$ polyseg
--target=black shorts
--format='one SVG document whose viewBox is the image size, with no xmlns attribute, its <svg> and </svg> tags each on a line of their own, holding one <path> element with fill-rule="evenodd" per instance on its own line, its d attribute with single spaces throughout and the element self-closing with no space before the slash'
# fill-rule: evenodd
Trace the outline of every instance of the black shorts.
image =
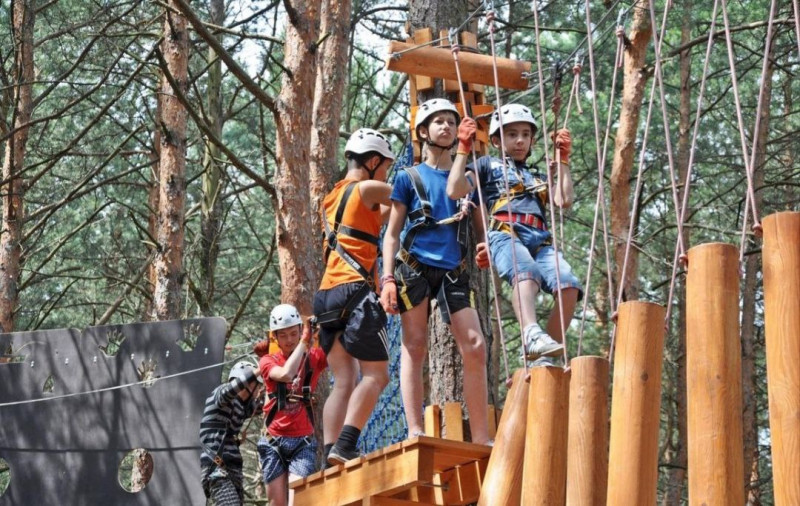
<svg viewBox="0 0 800 506">
<path fill-rule="evenodd" d="M 450 324 L 450 315 L 463 309 L 476 307 L 474 294 L 469 284 L 469 276 L 467 271 L 459 269 L 455 271 L 430 266 L 412 260 L 413 267 L 405 262 L 398 260 L 395 268 L 395 272 L 398 294 L 398 305 L 401 313 L 408 311 L 434 295 L 436 299 L 444 322 Z"/>
<path fill-rule="evenodd" d="M 386 361 L 389 357 L 388 348 L 387 317 L 375 292 L 359 281 L 336 286 L 327 290 L 320 290 L 315 294 L 313 306 L 314 313 L 319 322 L 320 334 L 320 345 L 327 356 L 332 348 L 338 333 L 339 340 L 346 351 L 356 359 L 366 361 Z M 330 317 L 331 312 L 339 312 L 334 318 Z M 352 308 L 344 314 L 346 306 Z M 351 300 L 354 296 L 360 300 Z M 320 318 L 327 313 L 328 317 Z"/>
</svg>

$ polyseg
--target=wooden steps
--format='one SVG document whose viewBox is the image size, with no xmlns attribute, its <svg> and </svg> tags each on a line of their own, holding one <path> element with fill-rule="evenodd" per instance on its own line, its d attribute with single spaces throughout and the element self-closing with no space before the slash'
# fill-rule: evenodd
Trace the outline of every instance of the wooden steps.
<svg viewBox="0 0 800 506">
<path fill-rule="evenodd" d="M 294 502 L 295 506 L 326 504 L 335 505 L 382 505 L 386 506 L 413 505 L 463 505 L 477 501 L 486 467 L 492 448 L 482 445 L 423 436 L 419 436 L 387 447 L 346 463 L 314 474 L 289 484 L 295 493 Z"/>
</svg>

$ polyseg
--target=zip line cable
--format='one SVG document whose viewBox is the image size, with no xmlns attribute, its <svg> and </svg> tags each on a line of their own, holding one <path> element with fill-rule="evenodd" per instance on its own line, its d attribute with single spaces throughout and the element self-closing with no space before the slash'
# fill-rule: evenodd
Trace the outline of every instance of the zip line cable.
<svg viewBox="0 0 800 506">
<path fill-rule="evenodd" d="M 0 408 L 11 406 L 58 400 L 80 396 L 117 390 L 136 386 L 151 385 L 157 382 L 182 376 L 226 365 L 237 361 L 250 355 L 244 354 L 230 360 L 176 373 L 161 377 L 118 385 L 88 391 L 72 393 L 27 400 L 0 403 Z"/>
</svg>

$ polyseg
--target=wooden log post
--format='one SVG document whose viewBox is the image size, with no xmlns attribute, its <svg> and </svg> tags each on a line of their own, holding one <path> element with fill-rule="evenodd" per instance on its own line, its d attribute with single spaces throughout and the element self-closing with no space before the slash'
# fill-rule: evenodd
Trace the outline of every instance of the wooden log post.
<svg viewBox="0 0 800 506">
<path fill-rule="evenodd" d="M 609 407 L 609 361 L 604 357 L 590 356 L 574 357 L 570 364 L 571 370 L 569 408 L 568 448 L 567 459 L 567 487 L 566 504 L 570 506 L 605 506 L 608 479 Z"/>
<path fill-rule="evenodd" d="M 457 76 L 453 55 L 449 49 L 433 47 L 420 47 L 405 53 L 415 45 L 399 41 L 390 41 L 389 52 L 386 63 L 386 69 L 409 74 L 455 80 Z M 459 68 L 463 82 L 494 86 L 493 67 L 493 60 L 492 56 L 463 52 L 459 53 Z M 527 76 L 531 71 L 531 63 L 507 58 L 497 58 L 498 85 L 502 88 L 507 89 L 524 90 L 528 88 L 528 81 Z"/>
<path fill-rule="evenodd" d="M 507 395 L 494 445 L 487 467 L 478 504 L 480 506 L 509 505 L 520 505 L 523 470 L 523 462 L 525 443 L 525 433 L 523 429 L 526 425 L 529 385 L 525 378 L 525 370 L 519 370 L 514 373 L 512 380 L 512 385 Z"/>
<path fill-rule="evenodd" d="M 570 373 L 559 367 L 532 367 L 530 371 L 530 389 L 528 399 L 527 425 L 525 445 L 525 458 L 523 470 L 522 504 L 526 505 L 561 505 L 565 503 L 566 483 L 568 418 L 569 414 L 569 395 Z"/>
<path fill-rule="evenodd" d="M 731 244 L 711 243 L 691 248 L 688 253 L 686 320 L 686 356 L 688 415 L 687 413 L 689 505 L 723 505 L 744 504 L 743 460 L 741 350 L 739 316 L 739 261 L 737 248 Z"/>
<path fill-rule="evenodd" d="M 630 300 L 619 305 L 613 379 L 607 505 L 651 505 L 656 504 L 661 387 L 665 308 L 657 304 Z"/>
<path fill-rule="evenodd" d="M 766 353 L 774 496 L 775 504 L 779 506 L 800 504 L 800 212 L 781 212 L 766 217 L 762 223 L 764 232 L 762 257 L 764 280 Z"/>
</svg>

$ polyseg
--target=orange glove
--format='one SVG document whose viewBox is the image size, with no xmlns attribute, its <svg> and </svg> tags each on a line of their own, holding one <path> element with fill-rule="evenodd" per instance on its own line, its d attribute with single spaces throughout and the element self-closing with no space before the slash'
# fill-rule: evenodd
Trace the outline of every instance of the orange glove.
<svg viewBox="0 0 800 506">
<path fill-rule="evenodd" d="M 457 135 L 459 142 L 457 152 L 466 154 L 471 151 L 473 139 L 477 129 L 477 123 L 471 118 L 465 117 L 461 122 L 458 128 L 458 135 Z"/>
<path fill-rule="evenodd" d="M 489 249 L 487 243 L 481 242 L 476 245 L 476 255 L 475 259 L 477 266 L 481 269 L 486 269 L 490 266 L 489 253 Z"/>
<path fill-rule="evenodd" d="M 568 129 L 559 129 L 552 137 L 554 141 L 556 149 L 560 151 L 560 161 L 565 164 L 569 164 L 569 159 L 571 152 L 571 136 Z"/>
</svg>

